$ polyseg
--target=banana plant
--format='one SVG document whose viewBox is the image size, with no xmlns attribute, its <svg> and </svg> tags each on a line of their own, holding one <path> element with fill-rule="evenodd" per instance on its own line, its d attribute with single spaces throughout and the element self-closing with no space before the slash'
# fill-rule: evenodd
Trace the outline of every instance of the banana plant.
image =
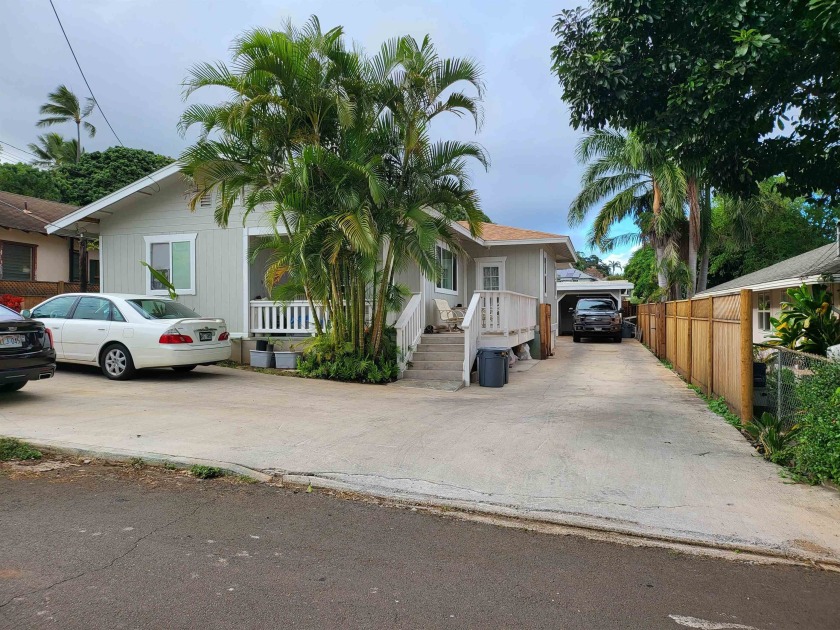
<svg viewBox="0 0 840 630">
<path fill-rule="evenodd" d="M 832 296 L 825 285 L 815 285 L 811 288 L 804 284 L 799 287 L 788 289 L 787 293 L 790 300 L 782 303 L 782 312 L 778 318 L 770 318 L 774 331 L 771 343 L 814 354 L 825 356 L 829 347 L 840 343 L 840 319 L 834 315 L 832 304 Z"/>
<path fill-rule="evenodd" d="M 150 264 L 145 261 L 140 261 L 141 265 L 145 266 L 149 271 L 153 278 L 163 286 L 168 292 L 170 299 L 177 301 L 178 295 L 174 286 L 166 275 L 162 273 L 158 270 L 153 268 Z"/>
</svg>

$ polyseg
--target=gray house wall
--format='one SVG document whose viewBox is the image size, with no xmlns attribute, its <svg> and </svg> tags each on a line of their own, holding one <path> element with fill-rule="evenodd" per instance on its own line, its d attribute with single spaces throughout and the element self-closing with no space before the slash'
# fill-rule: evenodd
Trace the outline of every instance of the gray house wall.
<svg viewBox="0 0 840 630">
<path fill-rule="evenodd" d="M 176 234 L 197 234 L 195 242 L 195 295 L 181 295 L 178 300 L 202 315 L 225 318 L 230 332 L 241 332 L 245 329 L 243 296 L 244 292 L 243 281 L 244 232 L 240 216 L 232 215 L 231 228 L 219 228 L 214 220 L 212 207 L 198 208 L 192 213 L 187 206 L 186 184 L 177 177 L 162 183 L 160 190 L 149 196 L 135 195 L 120 202 L 110 209 L 112 214 L 100 221 L 100 246 L 102 262 L 102 288 L 106 292 L 146 294 L 146 269 L 139 262 L 146 259 L 145 236 Z M 261 217 L 254 215 L 248 221 L 248 225 L 257 226 Z"/>
</svg>

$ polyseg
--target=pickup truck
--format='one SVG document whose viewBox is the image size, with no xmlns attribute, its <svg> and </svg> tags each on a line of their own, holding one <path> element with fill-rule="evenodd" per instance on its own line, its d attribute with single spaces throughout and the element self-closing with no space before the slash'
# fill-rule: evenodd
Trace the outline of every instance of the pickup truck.
<svg viewBox="0 0 840 630">
<path fill-rule="evenodd" d="M 576 306 L 573 310 L 573 341 L 578 342 L 585 337 L 609 337 L 620 343 L 622 339 L 622 312 L 611 299 L 604 298 L 585 298 L 578 301 Z"/>
</svg>

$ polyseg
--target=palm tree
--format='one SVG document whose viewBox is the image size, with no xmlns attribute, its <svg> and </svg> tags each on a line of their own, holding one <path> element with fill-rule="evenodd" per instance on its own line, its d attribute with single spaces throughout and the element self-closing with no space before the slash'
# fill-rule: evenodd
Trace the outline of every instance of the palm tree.
<svg viewBox="0 0 840 630">
<path fill-rule="evenodd" d="M 441 271 L 434 254 L 437 240 L 455 244 L 449 227 L 453 219 L 466 217 L 475 232 L 482 217 L 475 191 L 469 186 L 466 168 L 471 158 L 487 164 L 485 153 L 475 143 L 431 142 L 428 127 L 441 113 L 469 114 L 480 124 L 480 73 L 472 61 L 439 59 L 428 37 L 421 44 L 406 36 L 387 42 L 374 58 L 346 48 L 340 27 L 323 32 L 316 17 L 299 30 L 288 25 L 284 31 L 253 30 L 234 41 L 232 68 L 219 64 L 201 64 L 191 69 L 186 85 L 185 97 L 206 86 L 226 88 L 230 99 L 218 105 L 190 105 L 179 123 L 182 132 L 195 124 L 202 130 L 198 142 L 182 153 L 183 171 L 196 185 L 192 205 L 207 191 L 218 188 L 216 221 L 227 226 L 234 203 L 244 195 L 246 212 L 265 211 L 283 234 L 264 245 L 273 250 L 269 282 L 283 276 L 287 282 L 272 289 L 272 297 L 283 300 L 302 292 L 313 307 L 318 302 L 330 310 L 330 331 L 324 331 L 316 320 L 316 333 L 328 333 L 337 354 L 350 347 L 358 357 L 380 357 L 387 312 L 398 305 L 404 292 L 394 281 L 396 272 L 413 260 L 430 276 Z M 456 89 L 461 82 L 477 87 L 478 97 L 471 97 Z M 370 299 L 372 316 L 368 323 L 364 305 Z"/>
<path fill-rule="evenodd" d="M 577 148 L 577 160 L 587 165 L 582 176 L 582 188 L 569 208 L 568 221 L 571 226 L 582 224 L 593 207 L 603 204 L 595 217 L 588 241 L 589 246 L 608 251 L 621 244 L 644 242 L 653 245 L 656 255 L 659 287 L 665 291 L 669 285 L 667 269 L 679 258 L 678 232 L 684 216 L 683 205 L 686 195 L 686 182 L 684 173 L 673 160 L 659 149 L 644 142 L 636 132 L 624 133 L 603 129 L 591 132 L 582 139 Z M 629 217 L 637 224 L 638 231 L 610 237 L 613 227 Z"/>
<path fill-rule="evenodd" d="M 615 275 L 616 271 L 616 269 L 623 269 L 623 267 L 620 261 L 615 260 L 607 262 L 607 266 L 608 266 L 611 272 L 611 274 Z"/>
<path fill-rule="evenodd" d="M 96 104 L 93 98 L 87 97 L 85 107 L 81 107 L 78 97 L 65 85 L 60 85 L 56 90 L 48 95 L 48 101 L 40 107 L 39 113 L 47 116 L 38 121 L 37 126 L 41 128 L 73 121 L 77 127 L 76 163 L 81 158 L 81 129 L 83 125 L 90 138 L 95 136 L 96 128 L 89 122 L 85 120 L 92 112 Z"/>
<path fill-rule="evenodd" d="M 51 167 L 71 163 L 76 163 L 78 160 L 78 144 L 76 140 L 66 140 L 59 133 L 52 132 L 37 136 L 37 143 L 31 143 L 27 146 L 31 152 L 37 156 L 38 160 L 33 160 L 34 165 Z"/>
</svg>

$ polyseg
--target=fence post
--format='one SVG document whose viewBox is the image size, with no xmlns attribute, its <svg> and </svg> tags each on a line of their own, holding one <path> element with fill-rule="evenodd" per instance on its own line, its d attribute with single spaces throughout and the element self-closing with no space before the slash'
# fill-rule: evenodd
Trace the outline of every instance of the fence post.
<svg viewBox="0 0 840 630">
<path fill-rule="evenodd" d="M 687 338 L 687 357 L 686 380 L 690 385 L 692 381 L 692 357 L 693 353 L 692 346 L 692 306 L 693 300 L 689 297 L 687 308 L 687 319 L 688 323 Z"/>
<path fill-rule="evenodd" d="M 708 297 L 708 334 L 707 338 L 708 344 L 708 381 L 706 394 L 713 397 L 714 391 L 714 310 L 714 297 Z"/>
<path fill-rule="evenodd" d="M 659 358 L 667 358 L 667 305 L 665 301 L 660 304 L 660 312 L 661 332 L 658 328 L 659 344 L 658 342 Z"/>
<path fill-rule="evenodd" d="M 752 315 L 752 290 L 743 288 L 740 293 L 740 413 L 742 424 L 745 424 L 752 420 L 753 410 L 753 344 Z"/>
</svg>

